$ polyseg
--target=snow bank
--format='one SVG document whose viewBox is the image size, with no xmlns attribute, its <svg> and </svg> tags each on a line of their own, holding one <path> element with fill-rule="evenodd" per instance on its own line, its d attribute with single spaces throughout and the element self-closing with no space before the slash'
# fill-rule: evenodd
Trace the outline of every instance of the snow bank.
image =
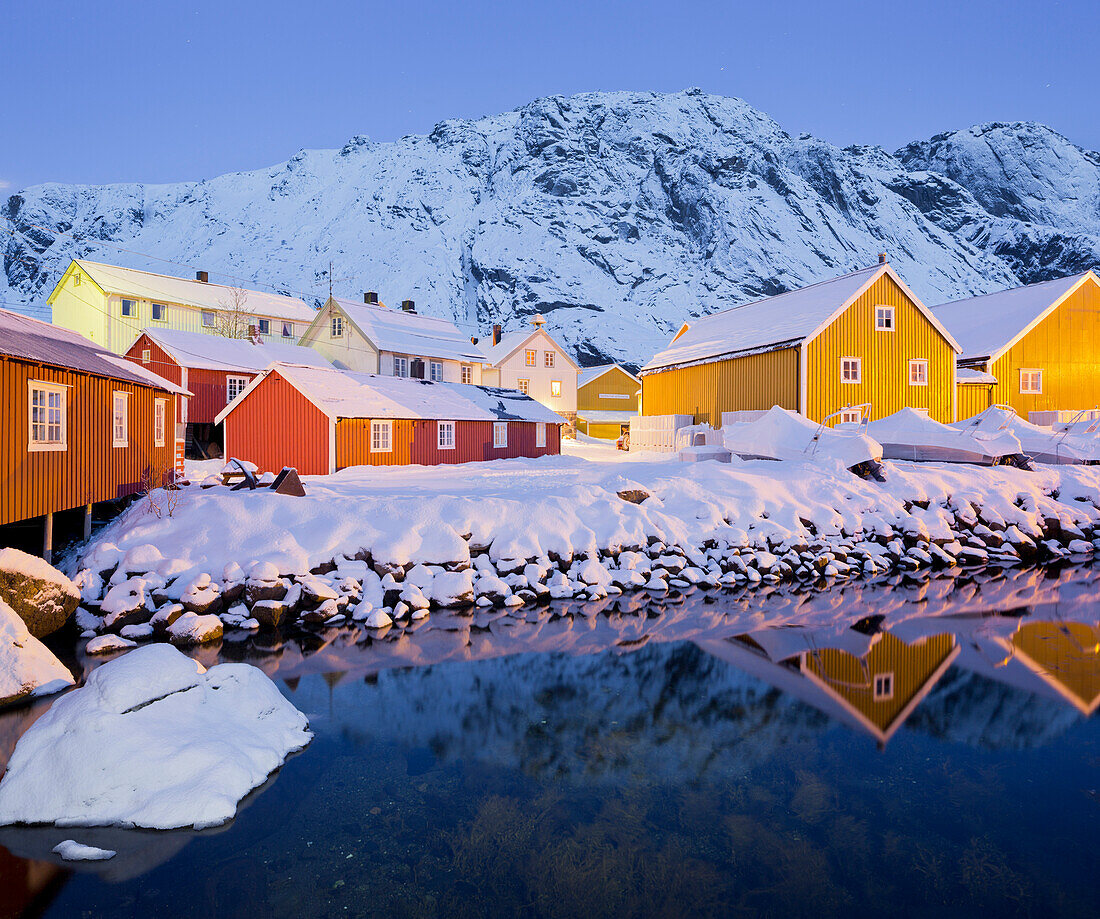
<svg viewBox="0 0 1100 919">
<path fill-rule="evenodd" d="M 64 861 L 98 861 L 107 860 L 115 857 L 118 852 L 82 844 L 74 840 L 64 840 L 55 846 L 52 851 L 60 856 Z"/>
<path fill-rule="evenodd" d="M 0 705 L 21 699 L 53 693 L 73 685 L 74 680 L 67 668 L 36 638 L 32 636 L 22 618 L 6 603 L 0 598 Z"/>
<path fill-rule="evenodd" d="M 152 645 L 139 648 L 94 670 L 83 687 L 59 699 L 19 740 L 0 786 L 0 825 L 52 823 L 61 826 L 128 826 L 160 829 L 217 826 L 233 818 L 239 801 L 280 766 L 288 754 L 305 747 L 311 738 L 305 717 L 290 704 L 262 672 L 246 664 L 222 664 L 207 670 L 169 645 Z"/>
</svg>

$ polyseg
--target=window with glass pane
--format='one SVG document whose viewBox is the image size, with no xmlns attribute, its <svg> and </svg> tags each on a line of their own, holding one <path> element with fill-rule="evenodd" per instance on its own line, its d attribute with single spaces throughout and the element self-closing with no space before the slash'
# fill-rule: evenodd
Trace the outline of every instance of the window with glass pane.
<svg viewBox="0 0 1100 919">
<path fill-rule="evenodd" d="M 154 303 L 152 305 L 152 319 L 156 321 L 167 321 L 167 308 L 166 304 Z"/>
<path fill-rule="evenodd" d="M 545 368 L 553 368 L 555 365 L 555 353 L 549 351 L 544 353 Z"/>
<path fill-rule="evenodd" d="M 557 380 L 551 382 L 551 397 L 561 397 L 562 387 L 561 381 L 555 381 Z"/>
<path fill-rule="evenodd" d="M 430 362 L 430 380 L 436 382 L 443 382 L 443 364 L 440 362 L 434 362 Z"/>
<path fill-rule="evenodd" d="M 502 448 L 507 446 L 507 422 L 495 422 L 493 428 L 494 448 Z"/>
<path fill-rule="evenodd" d="M 165 444 L 166 422 L 166 401 L 159 399 L 155 401 L 154 410 L 154 445 L 162 448 Z"/>
<path fill-rule="evenodd" d="M 293 324 L 285 321 L 282 325 L 282 337 L 287 338 L 295 337 L 294 336 Z"/>
<path fill-rule="evenodd" d="M 258 321 L 259 333 L 265 335 L 270 334 L 270 319 L 259 319 Z"/>
<path fill-rule="evenodd" d="M 408 377 L 409 373 L 409 363 L 407 357 L 395 357 L 394 362 L 393 375 L 397 377 Z"/>
<path fill-rule="evenodd" d="M 520 392 L 526 395 L 529 393 L 529 388 L 530 382 L 526 379 L 520 379 L 517 381 L 517 385 Z"/>
<path fill-rule="evenodd" d="M 472 383 L 472 367 L 468 365 L 462 365 L 461 370 L 461 383 L 468 384 Z"/>
<path fill-rule="evenodd" d="M 372 452 L 391 452 L 391 422 L 376 421 L 372 423 Z"/>
<path fill-rule="evenodd" d="M 928 384 L 928 360 L 913 360 L 909 362 L 910 374 L 910 385 L 923 386 Z"/>
<path fill-rule="evenodd" d="M 525 352 L 525 366 L 532 367 L 536 366 L 537 354 L 537 350 L 533 349 L 527 349 Z"/>
<path fill-rule="evenodd" d="M 227 376 L 227 403 L 232 401 L 242 392 L 247 388 L 249 381 L 249 377 L 239 376 Z"/>
<path fill-rule="evenodd" d="M 544 423 L 538 423 L 536 426 L 536 447 L 546 447 L 546 431 L 547 425 Z"/>
<path fill-rule="evenodd" d="M 876 309 L 876 330 L 885 331 L 892 331 L 894 328 L 894 307 L 878 306 Z"/>
<path fill-rule="evenodd" d="M 453 449 L 455 445 L 455 423 L 452 421 L 440 421 L 438 424 L 438 449 Z"/>
<path fill-rule="evenodd" d="M 330 332 L 332 338 L 338 338 L 343 336 L 343 317 L 339 315 L 334 315 L 331 317 Z"/>
<path fill-rule="evenodd" d="M 201 314 L 202 327 L 207 328 L 211 328 L 215 326 L 215 313 L 212 311 L 203 311 Z"/>
<path fill-rule="evenodd" d="M 66 442 L 66 392 L 64 388 L 51 386 L 44 384 L 33 384 L 30 389 L 30 446 L 40 448 L 52 448 L 63 449 Z"/>
<path fill-rule="evenodd" d="M 125 317 L 131 317 L 136 315 L 136 301 L 129 299 L 121 299 L 121 315 Z"/>
<path fill-rule="evenodd" d="M 861 376 L 861 362 L 859 358 L 842 358 L 842 382 L 847 383 L 859 383 Z"/>
<path fill-rule="evenodd" d="M 113 395 L 113 408 L 112 431 L 113 446 L 124 447 L 128 445 L 128 399 L 126 393 L 115 391 Z"/>
</svg>

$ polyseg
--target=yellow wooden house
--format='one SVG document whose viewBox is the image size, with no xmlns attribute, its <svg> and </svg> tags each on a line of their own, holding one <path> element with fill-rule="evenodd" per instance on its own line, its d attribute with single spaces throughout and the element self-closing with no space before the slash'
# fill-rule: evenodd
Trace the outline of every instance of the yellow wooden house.
<svg viewBox="0 0 1100 919">
<path fill-rule="evenodd" d="M 1100 281 L 1092 270 L 1077 275 L 943 304 L 931 311 L 957 339 L 963 349 L 959 357 L 959 418 L 969 417 L 993 404 L 1008 404 L 1025 420 L 1030 412 L 1071 411 L 1100 407 Z"/>
<path fill-rule="evenodd" d="M 640 380 L 618 364 L 613 363 L 582 369 L 578 377 L 577 390 L 577 428 L 580 433 L 597 438 L 614 440 L 620 436 L 632 417 L 638 414 L 638 394 L 641 387 Z"/>
<path fill-rule="evenodd" d="M 118 355 L 126 352 L 145 328 L 187 331 L 237 338 L 251 337 L 270 342 L 296 343 L 317 313 L 301 299 L 273 293 L 210 283 L 206 272 L 200 271 L 193 280 L 79 259 L 72 261 L 49 295 L 53 324 L 76 332 Z"/>
<path fill-rule="evenodd" d="M 699 423 L 721 424 L 723 411 L 767 410 L 776 404 L 818 422 L 853 405 L 871 403 L 871 418 L 884 417 L 906 407 L 924 410 L 936 421 L 954 421 L 955 358 L 960 346 L 882 257 L 875 266 L 783 294 L 722 310 L 684 325 L 667 348 L 652 358 L 641 372 L 643 415 L 690 414 Z M 832 420 L 854 420 L 854 413 L 844 413 Z"/>
</svg>

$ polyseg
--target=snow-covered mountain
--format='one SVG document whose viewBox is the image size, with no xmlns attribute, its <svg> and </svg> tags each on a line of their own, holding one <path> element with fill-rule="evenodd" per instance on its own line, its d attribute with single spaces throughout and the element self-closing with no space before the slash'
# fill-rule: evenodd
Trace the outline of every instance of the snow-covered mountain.
<svg viewBox="0 0 1100 919">
<path fill-rule="evenodd" d="M 341 149 L 304 151 L 272 168 L 171 185 L 34 186 L 8 198 L 0 301 L 42 301 L 72 256 L 84 256 L 173 274 L 205 267 L 217 281 L 235 277 L 323 301 L 331 260 L 340 295 L 375 289 L 390 303 L 411 296 L 426 313 L 451 317 L 472 334 L 484 334 L 494 320 L 514 328 L 538 311 L 586 365 L 610 358 L 638 364 L 662 346 L 685 318 L 866 266 L 883 250 L 917 293 L 931 303 L 1075 271 L 1100 262 L 1100 158 L 1039 124 L 987 125 L 909 145 L 893 156 L 879 147 L 836 147 L 807 135 L 795 137 L 741 100 L 690 90 L 676 94 L 596 93 L 539 99 L 515 111 L 471 121 L 445 121 L 428 134 L 381 144 L 356 136 Z"/>
</svg>

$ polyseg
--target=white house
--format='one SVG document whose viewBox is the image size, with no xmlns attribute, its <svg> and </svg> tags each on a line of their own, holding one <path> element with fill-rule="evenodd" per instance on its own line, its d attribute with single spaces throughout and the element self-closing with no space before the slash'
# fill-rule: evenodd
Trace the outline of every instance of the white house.
<svg viewBox="0 0 1100 919">
<path fill-rule="evenodd" d="M 367 292 L 363 303 L 330 297 L 301 337 L 300 344 L 313 348 L 338 368 L 381 375 L 418 378 L 442 382 L 481 384 L 483 355 L 471 341 L 449 320 L 417 314 L 413 301 L 405 300 L 400 309 L 390 308 L 377 301 L 377 293 Z"/>
<path fill-rule="evenodd" d="M 494 326 L 491 340 L 480 343 L 481 354 L 486 364 L 483 374 L 485 385 L 516 389 L 530 396 L 566 418 L 572 431 L 575 427 L 577 410 L 577 389 L 579 368 L 560 345 L 551 338 L 544 328 L 545 318 L 536 314 L 529 329 L 501 334 L 500 325 Z"/>
</svg>

